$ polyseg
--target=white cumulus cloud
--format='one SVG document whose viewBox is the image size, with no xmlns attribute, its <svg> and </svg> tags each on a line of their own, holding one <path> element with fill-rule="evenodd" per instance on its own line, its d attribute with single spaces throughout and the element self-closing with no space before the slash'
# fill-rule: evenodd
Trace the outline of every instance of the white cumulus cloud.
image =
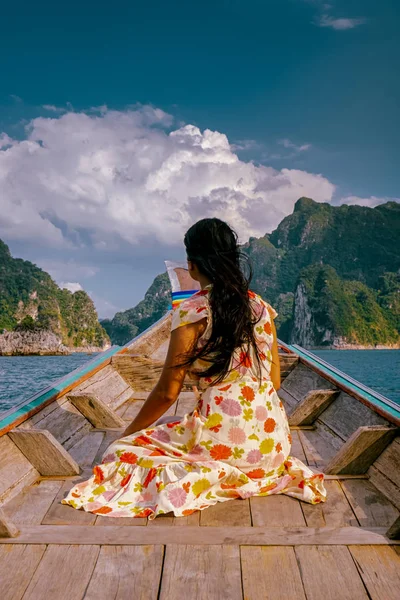
<svg viewBox="0 0 400 600">
<path fill-rule="evenodd" d="M 27 128 L 26 140 L 17 140 L 3 136 L 0 153 L 0 239 L 33 241 L 59 248 L 78 248 L 90 246 L 104 250 L 122 240 L 132 245 L 140 244 L 143 239 L 170 245 L 180 244 L 185 230 L 200 217 L 217 216 L 229 222 L 238 232 L 243 242 L 251 235 L 262 235 L 276 227 L 283 217 L 292 212 L 294 203 L 300 196 L 307 195 L 318 201 L 331 201 L 336 187 L 322 175 L 291 169 L 277 169 L 240 160 L 224 134 L 187 125 L 173 129 L 173 118 L 159 109 L 143 106 L 121 111 L 102 109 L 78 113 L 70 111 L 32 120 Z M 59 271 L 57 279 L 63 281 L 75 281 Z M 308 149 L 308 145 L 298 147 L 300 152 Z"/>
</svg>

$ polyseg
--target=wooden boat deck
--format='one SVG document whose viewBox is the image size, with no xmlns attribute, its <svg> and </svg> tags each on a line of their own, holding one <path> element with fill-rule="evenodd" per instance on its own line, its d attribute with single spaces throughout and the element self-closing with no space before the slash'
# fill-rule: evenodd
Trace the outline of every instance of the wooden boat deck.
<svg viewBox="0 0 400 600">
<path fill-rule="evenodd" d="M 129 599 L 135 589 L 135 597 L 146 599 L 216 598 L 237 599 L 281 599 L 361 598 L 398 599 L 400 580 L 400 544 L 384 539 L 384 534 L 399 515 L 399 510 L 364 476 L 340 476 L 325 481 L 329 497 L 325 503 L 313 506 L 284 495 L 228 501 L 183 518 L 163 516 L 151 521 L 144 519 L 115 519 L 75 510 L 59 502 L 77 479 L 87 477 L 107 446 L 121 432 L 114 430 L 100 431 L 96 429 L 89 432 L 68 451 L 82 468 L 82 475 L 71 478 L 41 478 L 9 501 L 3 508 L 4 513 L 21 531 L 19 538 L 11 538 L 0 545 L 0 575 L 2 583 L 2 600 L 54 598 Z M 299 434 L 310 431 L 293 429 L 293 454 L 312 465 L 308 446 L 303 448 Z M 133 400 L 125 403 L 117 411 L 126 422 L 130 421 L 143 401 Z M 188 409 L 193 401 L 192 394 L 182 393 L 176 409 L 178 413 Z"/>
<path fill-rule="evenodd" d="M 0 560 L 1 600 L 117 599 L 206 600 L 222 599 L 272 600 L 347 600 L 361 599 L 398 600 L 400 587 L 400 540 L 389 539 L 386 532 L 400 516 L 400 437 L 386 439 L 379 451 L 370 449 L 345 464 L 345 473 L 326 475 L 327 502 L 314 506 L 283 495 L 228 501 L 185 517 L 159 516 L 155 520 L 126 518 L 117 519 L 76 510 L 59 503 L 75 481 L 87 478 L 109 444 L 120 435 L 123 424 L 132 420 L 155 381 L 166 346 L 153 343 L 151 359 L 147 359 L 138 345 L 134 353 L 116 354 L 108 366 L 79 387 L 79 396 L 61 398 L 19 425 L 18 431 L 49 431 L 81 469 L 77 476 L 40 476 L 37 470 L 13 444 L 12 432 L 0 438 Z M 334 386 L 291 356 L 282 357 L 283 384 L 279 393 L 293 422 L 307 409 L 303 424 L 292 426 L 292 453 L 315 470 L 326 470 L 343 450 L 362 425 L 366 434 L 386 432 L 388 421 L 345 393 L 321 396 L 321 392 L 334 390 Z M 194 404 L 193 392 L 183 391 L 170 413 L 178 415 L 189 411 Z M 1 523 L 12 523 L 19 531 L 18 537 L 1 537 Z M 309 390 L 320 390 L 310 402 Z M 78 398 L 87 398 L 87 405 L 81 406 Z"/>
</svg>

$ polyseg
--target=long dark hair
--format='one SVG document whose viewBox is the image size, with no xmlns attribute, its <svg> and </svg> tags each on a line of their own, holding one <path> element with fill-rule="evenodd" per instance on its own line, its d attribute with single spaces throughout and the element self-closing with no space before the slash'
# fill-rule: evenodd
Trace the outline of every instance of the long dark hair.
<svg viewBox="0 0 400 600">
<path fill-rule="evenodd" d="M 211 281 L 212 285 L 209 292 L 209 302 L 212 314 L 212 323 L 211 334 L 204 346 L 199 349 L 192 348 L 190 352 L 185 354 L 186 359 L 177 366 L 190 366 L 198 359 L 211 363 L 207 369 L 198 374 L 202 377 L 215 377 L 213 384 L 221 383 L 230 372 L 229 366 L 234 350 L 244 346 L 245 352 L 239 364 L 245 364 L 246 356 L 253 345 L 257 362 L 260 385 L 262 369 L 259 351 L 254 334 L 254 326 L 261 320 L 262 312 L 257 316 L 252 310 L 249 286 L 253 276 L 253 269 L 248 255 L 241 251 L 236 232 L 225 222 L 217 218 L 205 218 L 197 222 L 189 228 L 184 237 L 187 259 L 195 263 L 199 271 Z M 249 274 L 243 273 L 246 266 Z"/>
</svg>

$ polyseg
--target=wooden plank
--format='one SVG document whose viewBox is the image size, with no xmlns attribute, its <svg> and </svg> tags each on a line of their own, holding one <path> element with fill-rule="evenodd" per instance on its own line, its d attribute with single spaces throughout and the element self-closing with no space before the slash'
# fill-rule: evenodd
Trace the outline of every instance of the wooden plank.
<svg viewBox="0 0 400 600">
<path fill-rule="evenodd" d="M 115 526 L 115 522 L 118 521 L 118 526 L 130 526 L 128 527 L 137 526 L 147 526 L 147 519 L 145 518 L 121 517 L 117 518 L 109 517 L 98 515 L 95 522 L 95 526 L 101 526 L 99 527 L 110 526 Z"/>
<path fill-rule="evenodd" d="M 323 377 L 301 362 L 300 361 L 297 365 L 285 379 L 285 380 L 280 388 L 291 394 L 298 402 L 302 401 L 307 394 L 314 390 L 329 389 L 334 390 L 338 389 L 324 377 Z"/>
<path fill-rule="evenodd" d="M 236 499 L 225 502 L 220 502 L 201 511 L 200 518 L 200 526 L 207 527 L 213 527 L 217 526 L 221 527 L 230 526 L 251 526 L 251 518 L 249 500 Z"/>
<path fill-rule="evenodd" d="M 63 484 L 42 521 L 42 525 L 67 525 L 86 526 L 93 525 L 96 519 L 96 515 L 92 513 L 82 510 L 78 510 L 70 506 L 61 504 L 61 500 L 65 497 L 72 487 L 75 485 L 76 481 L 87 479 L 87 474 L 83 473 L 75 482 L 67 481 Z"/>
<path fill-rule="evenodd" d="M 286 413 L 289 414 L 293 411 L 294 411 L 297 406 L 299 403 L 298 399 L 293 396 L 288 391 L 281 387 L 280 387 L 277 393 L 279 397 L 283 403 Z"/>
<path fill-rule="evenodd" d="M 78 441 L 76 436 L 72 444 L 68 445 L 67 441 L 74 436 L 80 431 L 82 436 L 89 430 L 90 424 L 83 416 L 69 401 L 65 401 L 61 406 L 59 406 L 47 416 L 35 422 L 29 420 L 24 423 L 17 429 L 22 431 L 35 429 L 46 430 L 50 432 L 56 439 L 61 444 L 68 450 L 70 446 Z"/>
<path fill-rule="evenodd" d="M 398 487 L 400 488 L 400 438 L 396 437 L 380 455 L 375 461 L 374 466 L 375 467 Z"/>
<path fill-rule="evenodd" d="M 0 566 L 1 596 L 2 600 L 18 600 L 22 598 L 42 558 L 46 548 L 46 545 L 33 545 L 29 546 L 23 545 L 17 545 L 15 546 L 0 546 Z"/>
<path fill-rule="evenodd" d="M 85 600 L 126 600 L 133 597 L 137 600 L 157 600 L 163 562 L 164 548 L 159 545 L 153 546 L 102 546 L 88 589 L 85 595 Z"/>
<path fill-rule="evenodd" d="M 31 525 L 40 524 L 45 515 L 49 509 L 55 497 L 63 484 L 63 481 L 42 480 L 33 485 L 26 488 L 23 491 L 4 506 L 4 513 L 17 525 Z"/>
<path fill-rule="evenodd" d="M 86 393 L 76 393 L 68 396 L 69 400 L 94 427 L 105 428 L 119 427 L 123 428 L 125 425 L 124 421 L 110 408 L 95 395 Z"/>
<path fill-rule="evenodd" d="M 350 550 L 361 576 L 372 600 L 398 600 L 400 593 L 400 557 L 392 548 L 388 547 L 366 546 L 362 548 L 355 546 L 350 546 Z"/>
<path fill-rule="evenodd" d="M 8 538 L 1 539 L 0 544 L 29 543 L 66 544 L 112 544 L 131 545 L 154 544 L 190 544 L 194 542 L 201 545 L 229 544 L 246 545 L 331 545 L 366 544 L 400 545 L 400 541 L 390 540 L 385 536 L 387 528 L 333 527 L 314 528 L 310 527 L 170 527 L 137 527 L 131 528 L 117 525 L 108 527 L 83 527 L 78 524 L 63 525 L 22 526 L 18 539 Z M 82 513 L 69 507 L 72 513 L 90 515 L 90 513 Z"/>
<path fill-rule="evenodd" d="M 301 527 L 306 524 L 299 500 L 282 494 L 272 495 L 265 497 L 255 497 L 250 498 L 252 521 L 254 527 Z"/>
<path fill-rule="evenodd" d="M 103 440 L 105 435 L 104 432 L 90 432 L 69 450 L 69 453 L 72 457 L 84 471 L 91 467 Z"/>
<path fill-rule="evenodd" d="M 192 527 L 199 526 L 200 524 L 200 517 L 201 511 L 197 511 L 186 517 L 178 517 L 174 518 L 173 522 L 173 526 L 178 527 L 186 527 L 190 526 Z"/>
<path fill-rule="evenodd" d="M 119 374 L 112 365 L 109 365 L 89 380 L 86 381 L 77 388 L 75 393 L 82 394 L 87 394 L 94 395 L 101 401 L 112 408 L 117 408 L 119 404 L 123 404 L 126 398 L 121 396 L 128 390 L 131 394 L 132 390 L 128 384 Z M 117 354 L 123 361 L 124 354 Z"/>
<path fill-rule="evenodd" d="M 19 536 L 19 531 L 15 524 L 9 519 L 4 511 L 0 507 L 0 538 L 10 538 Z"/>
<path fill-rule="evenodd" d="M 208 600 L 212 598 L 229 598 L 229 600 L 242 600 L 242 591 L 239 547 L 229 545 L 219 546 L 177 545 L 175 546 L 167 546 L 160 592 L 160 600 L 181 600 L 186 597 L 195 598 L 199 600 Z"/>
<path fill-rule="evenodd" d="M 138 400 L 130 400 L 127 404 L 126 410 L 124 411 L 123 418 L 124 422 L 128 422 L 130 423 L 137 415 L 142 407 L 144 403 L 144 401 Z"/>
<path fill-rule="evenodd" d="M 297 458 L 308 465 L 306 456 L 301 442 L 298 430 L 291 430 L 292 440 L 290 455 Z"/>
<path fill-rule="evenodd" d="M 324 482 L 327 493 L 327 498 L 325 502 L 316 505 L 312 505 L 307 503 L 302 503 L 302 509 L 306 522 L 309 527 L 348 527 L 357 526 L 358 522 L 348 501 L 338 481 L 330 480 Z"/>
<path fill-rule="evenodd" d="M 14 429 L 8 434 L 12 440 L 39 473 L 43 476 L 66 476 L 79 474 L 79 466 L 69 454 L 50 432 L 43 430 L 30 430 Z"/>
<path fill-rule="evenodd" d="M 360 426 L 375 426 L 373 425 L 387 426 L 390 424 L 387 419 L 381 416 L 376 412 L 352 396 L 342 391 L 332 405 L 320 416 L 320 420 L 344 440 L 347 440 Z"/>
<path fill-rule="evenodd" d="M 400 516 L 397 517 L 397 518 L 391 525 L 387 532 L 387 537 L 391 539 L 400 539 Z"/>
<path fill-rule="evenodd" d="M 121 437 L 121 431 L 120 430 L 116 431 L 108 431 L 106 432 L 98 450 L 91 465 L 92 467 L 96 465 L 100 464 L 103 457 L 105 455 L 108 448 L 114 441 Z"/>
<path fill-rule="evenodd" d="M 378 470 L 375 466 L 371 466 L 368 472 L 371 481 L 379 491 L 380 491 L 393 503 L 396 508 L 400 510 L 400 488 Z"/>
<path fill-rule="evenodd" d="M 10 494 L 13 488 L 17 486 L 19 481 L 23 480 L 27 476 L 31 479 L 36 479 L 40 475 L 26 458 L 16 445 L 15 445 L 7 435 L 0 438 L 0 502 L 5 500 Z"/>
<path fill-rule="evenodd" d="M 265 547 L 249 546 L 240 548 L 244 598 L 248 600 L 284 600 L 306 600 L 294 549 L 290 547 Z M 278 572 L 285 576 L 277 576 Z"/>
<path fill-rule="evenodd" d="M 335 456 L 343 445 L 343 441 L 322 424 L 319 423 L 317 429 L 313 430 L 299 430 L 299 436 L 305 453 L 307 457 L 307 461 L 310 466 L 313 465 L 322 468 Z"/>
<path fill-rule="evenodd" d="M 348 549 L 342 546 L 303 546 L 294 548 L 299 565 L 307 600 L 338 600 L 367 600 L 368 596 Z"/>
<path fill-rule="evenodd" d="M 331 460 L 326 467 L 326 473 L 334 474 L 347 473 L 351 474 L 366 473 L 368 469 L 381 453 L 393 439 L 397 432 L 396 428 L 377 425 L 374 426 L 363 426 L 358 428 L 345 443 L 336 455 Z"/>
<path fill-rule="evenodd" d="M 94 569 L 97 558 L 100 550 L 98 546 L 73 546 L 55 545 L 48 547 L 24 595 L 24 600 L 41 600 L 45 598 L 52 598 L 60 600 L 82 599 Z"/>
<path fill-rule="evenodd" d="M 375 486 L 370 481 L 353 479 L 354 480 L 342 480 L 341 486 L 359 522 L 362 527 L 375 526 L 389 527 L 395 521 L 400 513 Z"/>
<path fill-rule="evenodd" d="M 147 523 L 148 527 L 165 527 L 170 526 L 172 527 L 175 519 L 172 512 L 170 512 L 170 513 L 158 515 L 155 519 L 150 520 L 148 518 Z"/>
<path fill-rule="evenodd" d="M 339 394 L 338 390 L 311 390 L 305 397 L 296 407 L 291 413 L 289 417 L 289 425 L 293 426 L 308 425 L 312 425 L 320 414 L 336 399 Z"/>
</svg>

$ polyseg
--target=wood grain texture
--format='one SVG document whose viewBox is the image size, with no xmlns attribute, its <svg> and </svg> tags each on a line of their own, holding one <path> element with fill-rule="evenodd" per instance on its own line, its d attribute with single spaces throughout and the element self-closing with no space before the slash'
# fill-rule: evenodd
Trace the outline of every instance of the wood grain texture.
<svg viewBox="0 0 400 600">
<path fill-rule="evenodd" d="M 396 435 L 397 429 L 392 427 L 376 425 L 370 426 L 362 426 L 357 429 L 344 444 L 336 455 L 331 459 L 326 467 L 326 473 L 334 474 L 347 473 L 351 474 L 366 473 L 368 469 L 376 459 L 390 443 Z"/>
<path fill-rule="evenodd" d="M 342 546 L 300 546 L 295 548 L 295 552 L 300 569 L 307 600 L 354 600 L 367 600 L 368 596 L 348 549 Z"/>
<path fill-rule="evenodd" d="M 290 414 L 289 419 L 289 425 L 296 426 L 305 425 L 312 425 L 320 414 L 336 399 L 339 393 L 338 391 L 330 390 L 311 390 L 305 397 L 295 408 Z"/>
<path fill-rule="evenodd" d="M 104 432 L 90 432 L 70 449 L 69 453 L 78 464 L 84 470 L 90 469 L 105 436 Z"/>
<path fill-rule="evenodd" d="M 80 474 L 79 466 L 59 442 L 54 437 L 51 433 L 45 430 L 30 430 L 14 429 L 8 434 L 12 440 L 38 472 L 43 476 L 66 476 Z"/>
<path fill-rule="evenodd" d="M 147 518 L 119 517 L 118 520 L 118 526 L 126 526 L 130 527 L 143 526 L 147 526 Z M 106 526 L 115 526 L 116 518 L 112 518 L 100 515 L 98 515 L 95 522 L 95 526 L 105 527 Z"/>
<path fill-rule="evenodd" d="M 60 546 L 54 545 L 48 547 L 24 595 L 24 600 L 43 600 L 43 598 L 62 600 L 80 599 L 84 597 L 84 594 L 93 572 L 100 549 L 98 546 Z"/>
<path fill-rule="evenodd" d="M 272 495 L 264 497 L 254 497 L 250 498 L 251 514 L 254 527 L 303 527 L 306 523 L 302 511 L 300 503 L 297 499 L 281 494 Z"/>
<path fill-rule="evenodd" d="M 242 591 L 239 547 L 227 545 L 221 546 L 175 545 L 177 546 L 167 546 L 160 591 L 160 600 L 181 600 L 186 597 L 201 600 L 219 599 L 242 600 Z"/>
<path fill-rule="evenodd" d="M 387 532 L 387 538 L 399 540 L 400 538 L 400 516 L 392 523 Z"/>
<path fill-rule="evenodd" d="M 300 439 L 298 430 L 292 430 L 291 428 L 292 442 L 290 453 L 290 456 L 296 457 L 297 458 L 306 464 L 308 464 L 306 456 L 301 442 Z"/>
<path fill-rule="evenodd" d="M 42 525 L 75 525 L 84 526 L 93 525 L 97 515 L 82 510 L 78 510 L 70 506 L 61 504 L 61 501 L 75 484 L 75 482 L 69 481 L 65 481 L 54 499 L 42 521 Z M 77 478 L 77 481 L 83 480 L 87 477 L 83 473 L 81 478 Z"/>
<path fill-rule="evenodd" d="M 85 595 L 85 600 L 126 600 L 132 598 L 136 600 L 157 600 L 163 562 L 163 546 L 102 546 L 94 571 Z"/>
<path fill-rule="evenodd" d="M 178 544 L 217 545 L 226 544 L 249 545 L 344 545 L 353 544 L 400 545 L 400 541 L 390 540 L 385 536 L 387 528 L 331 527 L 318 528 L 308 527 L 183 527 L 139 527 L 129 528 L 117 525 L 108 527 L 84 527 L 75 525 L 46 525 L 22 527 L 18 539 L 4 538 L 0 540 L 0 544 L 29 543 L 68 544 L 112 544 L 131 545 L 154 544 Z M 71 508 L 72 513 L 78 514 L 82 513 Z"/>
<path fill-rule="evenodd" d="M 43 418 L 32 420 L 31 418 L 18 427 L 18 430 L 23 430 L 32 429 L 49 431 L 66 450 L 79 440 L 76 434 L 80 433 L 82 438 L 90 428 L 90 424 L 83 416 L 70 402 L 66 400 L 53 411 Z M 67 442 L 73 437 L 73 443 Z M 35 416 L 40 417 L 40 413 Z"/>
<path fill-rule="evenodd" d="M 241 559 L 244 599 L 249 600 L 300 600 L 306 600 L 299 569 L 293 547 L 269 547 L 249 546 L 241 548 Z"/>
<path fill-rule="evenodd" d="M 375 486 L 378 489 L 393 503 L 396 508 L 400 510 L 400 488 L 390 479 L 380 472 L 375 466 L 371 466 L 368 472 L 371 481 Z"/>
<path fill-rule="evenodd" d="M 7 434 L 0 438 L 0 502 L 5 500 L 11 493 L 13 488 L 17 486 L 19 482 L 23 480 L 27 477 L 35 479 L 39 477 L 39 474 L 19 449 L 12 441 Z"/>
<path fill-rule="evenodd" d="M 30 545 L 0 546 L 0 568 L 1 596 L 2 600 L 20 600 L 23 596 L 44 554 L 46 547 L 45 545 Z"/>
<path fill-rule="evenodd" d="M 299 436 L 309 465 L 324 468 L 327 463 L 339 452 L 344 442 L 330 430 L 322 424 L 318 422 L 318 427 L 314 430 L 298 430 Z"/>
<path fill-rule="evenodd" d="M 400 488 L 400 438 L 396 437 L 380 455 L 374 463 L 374 467 L 389 479 L 398 487 Z"/>
<path fill-rule="evenodd" d="M 86 381 L 76 389 L 74 393 L 95 395 L 96 397 L 107 405 L 114 409 L 125 402 L 127 398 L 124 394 L 128 391 L 128 396 L 132 391 L 127 383 L 111 365 L 109 365 L 100 371 L 93 377 Z M 117 354 L 118 358 L 124 354 Z"/>
<path fill-rule="evenodd" d="M 354 513 L 338 481 L 333 480 L 329 480 L 324 482 L 327 493 L 327 500 L 323 503 L 312 505 L 306 503 L 302 503 L 302 508 L 304 516 L 309 527 L 354 527 L 358 526 L 358 522 Z"/>
<path fill-rule="evenodd" d="M 15 524 L 11 521 L 4 511 L 0 507 L 0 538 L 10 538 L 19 536 L 19 531 Z"/>
<path fill-rule="evenodd" d="M 220 502 L 201 511 L 200 516 L 200 526 L 204 527 L 247 526 L 251 526 L 251 518 L 249 500 L 234 499 L 227 502 Z"/>
<path fill-rule="evenodd" d="M 68 396 L 69 400 L 94 427 L 103 428 L 124 427 L 125 425 L 124 421 L 110 408 L 94 394 L 84 393 L 78 393 L 78 392 Z"/>
<path fill-rule="evenodd" d="M 398 600 L 400 595 L 400 557 L 394 549 L 389 547 L 366 546 L 362 548 L 351 545 L 349 549 L 356 563 L 357 567 L 372 600 Z"/>
<path fill-rule="evenodd" d="M 354 479 L 352 480 L 343 480 L 340 484 L 356 516 L 358 521 L 362 527 L 375 526 L 388 527 L 395 521 L 399 514 L 399 512 L 392 504 L 370 481 Z"/>
<path fill-rule="evenodd" d="M 370 426 L 377 425 L 386 426 L 391 425 L 386 419 L 354 397 L 342 391 L 337 398 L 320 417 L 320 420 L 344 440 L 347 440 L 360 426 Z"/>
<path fill-rule="evenodd" d="M 308 393 L 314 390 L 329 389 L 334 390 L 338 388 L 332 384 L 313 370 L 301 362 L 300 361 L 297 365 L 286 378 L 281 387 L 285 391 L 286 391 L 300 403 Z"/>
<path fill-rule="evenodd" d="M 26 488 L 18 495 L 4 506 L 4 513 L 17 525 L 31 525 L 40 524 L 50 507 L 55 497 L 60 490 L 63 483 L 62 481 L 44 480 L 37 482 L 33 485 Z"/>
</svg>

